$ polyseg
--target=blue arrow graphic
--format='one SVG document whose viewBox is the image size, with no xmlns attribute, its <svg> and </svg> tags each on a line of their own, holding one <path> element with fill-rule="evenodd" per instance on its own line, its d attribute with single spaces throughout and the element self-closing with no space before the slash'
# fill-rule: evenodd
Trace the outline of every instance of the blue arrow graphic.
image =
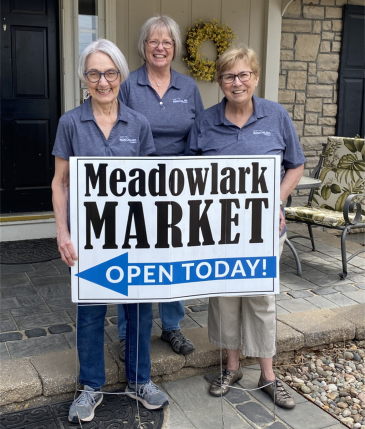
<svg viewBox="0 0 365 429">
<path fill-rule="evenodd" d="M 107 288 L 114 291 L 122 294 L 128 297 L 128 283 L 126 273 L 128 265 L 128 252 L 121 255 L 112 259 L 76 274 L 79 277 Z M 123 279 L 121 273 L 121 272 L 116 269 L 112 270 L 110 269 L 114 267 L 119 267 L 123 272 Z M 108 280 L 108 276 L 111 280 L 113 281 Z M 115 280 L 119 280 L 118 282 Z"/>
<path fill-rule="evenodd" d="M 128 287 L 141 285 L 146 286 L 158 286 L 196 282 L 220 280 L 239 280 L 257 278 L 276 278 L 276 257 L 226 258 L 171 262 L 172 263 L 128 263 L 128 252 L 76 274 L 76 276 L 114 291 L 126 296 L 128 296 Z"/>
</svg>

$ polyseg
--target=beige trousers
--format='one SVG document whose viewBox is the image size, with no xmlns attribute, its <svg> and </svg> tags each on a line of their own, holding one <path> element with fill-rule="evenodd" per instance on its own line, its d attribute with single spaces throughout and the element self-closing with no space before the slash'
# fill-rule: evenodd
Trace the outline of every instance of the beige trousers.
<svg viewBox="0 0 365 429">
<path fill-rule="evenodd" d="M 275 295 L 265 295 L 267 296 L 239 297 L 213 297 L 209 299 L 208 320 L 208 330 L 209 342 L 227 349 L 236 350 L 241 349 L 244 356 L 268 358 L 275 356 L 276 350 L 276 306 Z M 281 256 L 286 236 L 286 232 L 279 240 L 279 255 Z"/>
</svg>

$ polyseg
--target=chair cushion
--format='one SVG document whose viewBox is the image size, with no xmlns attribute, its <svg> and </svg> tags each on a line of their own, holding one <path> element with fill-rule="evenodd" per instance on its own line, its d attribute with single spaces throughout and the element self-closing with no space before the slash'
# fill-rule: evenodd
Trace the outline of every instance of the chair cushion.
<svg viewBox="0 0 365 429">
<path fill-rule="evenodd" d="M 285 216 L 287 220 L 300 221 L 313 224 L 316 224 L 327 227 L 344 227 L 347 225 L 344 219 L 342 211 L 336 211 L 318 207 L 313 207 L 303 206 L 301 207 L 285 207 Z M 361 215 L 359 223 L 365 223 L 365 215 Z M 356 214 L 349 214 L 349 219 L 353 220 Z"/>
<path fill-rule="evenodd" d="M 329 137 L 325 151 L 323 163 L 319 177 L 322 182 L 321 187 L 315 191 L 312 202 L 312 206 L 320 209 L 324 208 L 330 210 L 341 212 L 347 197 L 351 194 L 360 194 L 354 200 L 362 204 L 363 210 L 363 214 L 365 214 L 365 197 L 364 193 L 365 179 L 365 150 L 364 139 L 358 138 Z"/>
</svg>

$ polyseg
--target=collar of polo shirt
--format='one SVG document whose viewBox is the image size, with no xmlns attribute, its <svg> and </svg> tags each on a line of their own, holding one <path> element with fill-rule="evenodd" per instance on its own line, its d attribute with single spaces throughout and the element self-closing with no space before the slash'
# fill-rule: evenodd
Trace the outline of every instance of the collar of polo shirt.
<svg viewBox="0 0 365 429">
<path fill-rule="evenodd" d="M 253 116 L 255 120 L 262 118 L 267 116 L 267 113 L 263 104 L 262 100 L 254 95 L 253 98 L 253 103 L 254 107 Z M 227 101 L 226 97 L 224 97 L 221 102 L 219 106 L 214 124 L 216 125 L 225 124 L 226 124 L 225 111 L 225 106 Z"/>
</svg>

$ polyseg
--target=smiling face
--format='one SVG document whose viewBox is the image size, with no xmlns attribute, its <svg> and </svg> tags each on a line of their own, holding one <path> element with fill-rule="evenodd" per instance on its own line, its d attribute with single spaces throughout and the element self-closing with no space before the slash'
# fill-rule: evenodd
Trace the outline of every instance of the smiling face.
<svg viewBox="0 0 365 429">
<path fill-rule="evenodd" d="M 167 49 L 160 43 L 157 47 L 153 48 L 149 46 L 147 42 L 145 42 L 145 53 L 146 61 L 149 66 L 153 68 L 159 69 L 169 67 L 174 56 L 174 47 Z M 148 40 L 155 40 L 160 42 L 167 41 L 173 41 L 166 27 L 162 27 L 160 31 L 156 28 L 152 32 Z"/>
<path fill-rule="evenodd" d="M 229 84 L 223 82 L 223 80 L 219 83 L 222 91 L 229 102 L 234 104 L 238 106 L 243 105 L 250 103 L 259 79 L 253 72 L 250 78 L 247 82 L 242 82 L 237 78 L 235 78 L 234 82 Z M 226 70 L 221 74 L 232 74 L 237 75 L 244 71 L 248 72 L 252 72 L 252 68 L 243 60 L 238 60 L 231 69 Z"/>
<path fill-rule="evenodd" d="M 92 83 L 86 79 L 86 83 L 91 96 L 93 101 L 102 104 L 107 104 L 111 103 L 115 101 L 118 95 L 121 81 L 120 74 L 118 74 L 118 78 L 112 82 L 108 82 L 105 78 L 105 76 L 101 76 L 100 82 Z M 104 73 L 108 70 L 118 70 L 115 64 L 107 54 L 100 52 L 95 52 L 88 57 L 86 64 L 86 73 L 92 70 Z"/>
</svg>

